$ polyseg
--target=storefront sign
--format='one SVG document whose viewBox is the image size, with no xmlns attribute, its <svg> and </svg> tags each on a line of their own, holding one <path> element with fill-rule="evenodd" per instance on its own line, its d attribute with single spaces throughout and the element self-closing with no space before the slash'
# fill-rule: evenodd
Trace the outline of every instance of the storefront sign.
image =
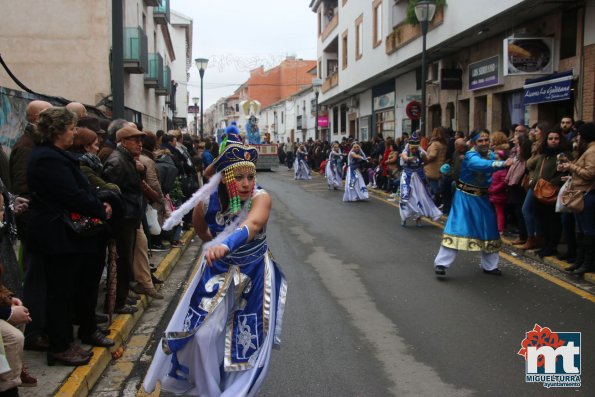
<svg viewBox="0 0 595 397">
<path fill-rule="evenodd" d="M 443 90 L 450 90 L 448 89 L 457 90 L 462 90 L 462 69 L 441 69 L 440 76 L 440 88 Z"/>
<path fill-rule="evenodd" d="M 374 109 L 377 110 L 392 107 L 394 107 L 395 101 L 395 95 L 394 91 L 392 92 L 375 97 L 374 98 L 373 103 L 374 101 Z"/>
<path fill-rule="evenodd" d="M 542 74 L 552 73 L 554 60 L 554 39 L 545 37 L 543 38 L 510 38 L 504 39 L 503 50 L 504 48 L 504 75 Z"/>
<path fill-rule="evenodd" d="M 325 116 L 319 116 L 318 119 L 318 127 L 321 128 L 328 128 L 329 124 L 328 117 L 328 115 L 323 115 Z"/>
<path fill-rule="evenodd" d="M 536 79 L 528 79 L 523 87 L 524 89 L 524 104 L 527 105 L 548 102 L 567 100 L 571 98 L 571 89 L 573 77 L 573 71 L 568 71 L 566 72 L 558 73 Z"/>
<path fill-rule="evenodd" d="M 405 110 L 408 117 L 412 120 L 419 120 L 421 115 L 421 103 L 420 103 L 416 101 L 411 101 L 406 105 L 406 109 Z"/>
<path fill-rule="evenodd" d="M 500 80 L 499 55 L 469 64 L 468 74 L 468 82 L 469 80 L 468 89 L 471 90 L 475 90 L 493 86 L 500 84 Z"/>
</svg>

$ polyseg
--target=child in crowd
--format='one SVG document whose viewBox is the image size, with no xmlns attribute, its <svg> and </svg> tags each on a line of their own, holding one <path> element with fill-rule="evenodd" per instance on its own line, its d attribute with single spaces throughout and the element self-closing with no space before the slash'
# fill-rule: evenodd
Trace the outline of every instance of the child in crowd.
<svg viewBox="0 0 595 397">
<path fill-rule="evenodd" d="M 507 174 L 508 169 L 502 169 L 492 173 L 492 181 L 488 191 L 488 197 L 490 201 L 494 206 L 496 212 L 498 231 L 502 236 L 505 226 L 505 207 L 507 203 L 507 194 L 506 190 L 507 186 L 505 179 Z M 496 150 L 497 159 L 503 161 L 507 159 L 509 154 L 504 150 Z"/>
</svg>

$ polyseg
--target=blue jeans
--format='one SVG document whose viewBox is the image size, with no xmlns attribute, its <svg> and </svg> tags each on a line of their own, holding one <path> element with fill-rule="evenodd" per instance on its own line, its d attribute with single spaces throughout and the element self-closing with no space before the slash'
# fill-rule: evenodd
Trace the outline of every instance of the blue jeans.
<svg viewBox="0 0 595 397">
<path fill-rule="evenodd" d="M 579 232 L 583 232 L 585 236 L 595 237 L 595 191 L 592 191 L 584 196 L 584 208 L 582 212 L 575 214 L 576 219 L 576 223 L 578 227 Z"/>
<path fill-rule="evenodd" d="M 541 220 L 536 216 L 535 205 L 535 201 L 533 189 L 530 188 L 527 192 L 523 205 L 522 210 L 523 215 L 525 222 L 528 237 L 533 237 L 537 235 L 541 235 L 542 231 L 542 227 Z"/>
</svg>

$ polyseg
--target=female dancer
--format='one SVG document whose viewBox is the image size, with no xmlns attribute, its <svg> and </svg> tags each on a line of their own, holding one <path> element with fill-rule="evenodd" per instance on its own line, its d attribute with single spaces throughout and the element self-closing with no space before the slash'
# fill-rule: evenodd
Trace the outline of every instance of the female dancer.
<svg viewBox="0 0 595 397">
<path fill-rule="evenodd" d="M 342 157 L 343 155 L 340 150 L 338 143 L 334 143 L 331 151 L 329 155 L 328 161 L 325 168 L 325 175 L 327 182 L 329 191 L 332 187 L 332 189 L 337 190 L 341 186 L 342 182 Z"/>
<path fill-rule="evenodd" d="M 307 180 L 311 179 L 311 173 L 309 168 L 307 164 L 307 159 L 308 153 L 304 145 L 300 144 L 296 152 L 294 163 L 294 180 Z"/>
<path fill-rule="evenodd" d="M 348 155 L 348 165 L 346 178 L 345 191 L 343 198 L 343 201 L 354 201 L 367 200 L 369 197 L 367 188 L 362 175 L 362 163 L 368 160 L 365 154 L 361 149 L 360 145 L 356 141 L 353 145 L 351 150 Z"/>
<path fill-rule="evenodd" d="M 426 187 L 426 182 L 422 165 L 427 157 L 425 152 L 419 145 L 419 139 L 414 132 L 401 155 L 401 163 L 403 170 L 401 177 L 400 190 L 400 204 L 399 209 L 401 220 L 401 226 L 405 227 L 408 219 L 413 217 L 416 221 L 416 226 L 421 228 L 421 217 L 425 216 L 435 220 L 439 219 L 442 214 L 440 210 L 436 207 Z"/>
<path fill-rule="evenodd" d="M 178 394 L 198 396 L 253 396 L 257 394 L 267 374 L 273 344 L 280 344 L 281 323 L 287 287 L 284 277 L 269 252 L 266 239 L 266 227 L 271 207 L 271 197 L 255 183 L 257 149 L 243 145 L 233 137 L 228 137 L 227 147 L 206 171 L 206 175 L 217 172 L 205 186 L 167 220 L 163 228 L 169 228 L 194 206 L 193 223 L 197 234 L 205 243 L 198 269 L 167 327 L 162 342 L 163 350 L 157 351 L 144 383 L 145 390 L 150 392 L 155 388 L 157 380 L 161 382 L 161 388 Z"/>
</svg>

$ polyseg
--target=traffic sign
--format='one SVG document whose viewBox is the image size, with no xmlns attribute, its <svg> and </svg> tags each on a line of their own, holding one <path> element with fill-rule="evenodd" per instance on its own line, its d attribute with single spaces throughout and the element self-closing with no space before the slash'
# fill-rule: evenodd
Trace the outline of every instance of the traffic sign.
<svg viewBox="0 0 595 397">
<path fill-rule="evenodd" d="M 200 106 L 196 106 L 190 105 L 188 107 L 188 113 L 194 113 L 196 114 L 200 113 Z"/>
</svg>

